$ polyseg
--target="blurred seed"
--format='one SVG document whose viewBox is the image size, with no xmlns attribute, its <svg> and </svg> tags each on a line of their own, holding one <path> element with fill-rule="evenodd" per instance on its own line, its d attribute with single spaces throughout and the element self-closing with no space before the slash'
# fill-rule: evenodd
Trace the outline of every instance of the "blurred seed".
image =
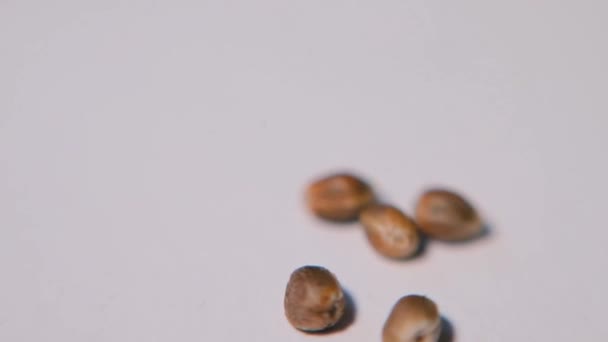
<svg viewBox="0 0 608 342">
<path fill-rule="evenodd" d="M 437 307 L 435 303 L 427 297 L 416 295 L 404 296 L 394 305 L 390 314 L 383 328 L 383 342 L 437 342 L 441 332 L 441 318 Z"/>
<path fill-rule="evenodd" d="M 478 235 L 482 232 L 483 226 L 480 218 L 474 207 L 465 199 L 457 193 L 445 190 L 437 189 L 426 191 L 420 198 L 416 210 L 416 220 L 421 231 L 436 239 L 453 241 L 470 239 Z"/>
<path fill-rule="evenodd" d="M 350 174 L 336 174 L 318 180 L 309 185 L 306 195 L 308 205 L 313 213 L 322 218 L 333 221 L 349 221 L 357 219 L 361 210 L 373 202 L 374 198 L 373 192 L 370 186 L 360 179 Z"/>
<path fill-rule="evenodd" d="M 364 227 L 368 240 L 375 249 L 381 254 L 387 257 L 394 258 L 406 258 L 416 253 L 420 244 L 420 238 L 414 221 L 403 213 L 398 209 L 387 205 L 374 205 L 363 210 L 360 216 L 360 221 Z"/>
<path fill-rule="evenodd" d="M 287 318 L 291 325 L 297 329 L 309 332 L 322 331 L 335 325 L 343 315 L 345 309 L 346 301 L 340 285 L 335 276 L 325 268 L 317 266 L 304 266 L 294 271 L 291 276 L 287 285 L 285 294 L 284 303 L 285 313 Z"/>
</svg>

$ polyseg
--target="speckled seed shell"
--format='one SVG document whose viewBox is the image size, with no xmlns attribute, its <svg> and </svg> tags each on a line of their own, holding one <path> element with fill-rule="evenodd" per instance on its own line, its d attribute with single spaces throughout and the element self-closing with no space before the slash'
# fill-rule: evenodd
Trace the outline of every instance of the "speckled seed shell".
<svg viewBox="0 0 608 342">
<path fill-rule="evenodd" d="M 360 216 L 360 221 L 364 228 L 369 242 L 379 253 L 387 257 L 394 258 L 406 258 L 416 253 L 420 244 L 420 238 L 414 221 L 398 209 L 387 205 L 374 205 L 363 210 Z"/>
<path fill-rule="evenodd" d="M 419 199 L 416 210 L 416 220 L 420 229 L 428 235 L 436 239 L 453 241 L 470 239 L 480 234 L 483 227 L 481 220 L 477 212 L 473 206 L 459 194 L 445 190 L 436 189 L 425 192 Z"/>
<path fill-rule="evenodd" d="M 316 181 L 309 185 L 306 194 L 307 203 L 311 211 L 316 215 L 322 218 L 333 221 L 349 221 L 357 219 L 360 211 L 374 201 L 373 191 L 369 185 L 360 179 L 350 174 L 335 174 Z"/>
<path fill-rule="evenodd" d="M 436 304 L 431 300 L 426 297 L 417 295 L 409 295 L 401 298 L 394 306 L 383 328 L 383 342 L 437 342 L 441 332 L 441 318 Z"/>
<path fill-rule="evenodd" d="M 310 332 L 317 331 L 321 331 L 331 327 L 337 323 L 343 315 L 345 307 L 345 298 L 340 285 L 335 276 L 325 268 L 317 266 L 304 266 L 294 271 L 291 276 L 287 285 L 285 294 L 284 303 L 285 313 L 287 318 L 291 325 L 300 330 Z"/>
</svg>

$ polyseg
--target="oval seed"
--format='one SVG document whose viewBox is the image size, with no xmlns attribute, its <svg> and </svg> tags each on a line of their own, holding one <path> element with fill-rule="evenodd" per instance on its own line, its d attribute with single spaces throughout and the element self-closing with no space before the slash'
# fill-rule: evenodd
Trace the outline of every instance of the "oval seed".
<svg viewBox="0 0 608 342">
<path fill-rule="evenodd" d="M 405 258 L 411 256 L 417 252 L 420 244 L 420 238 L 414 221 L 396 208 L 385 205 L 374 205 L 363 210 L 360 216 L 360 221 L 364 227 L 368 240 L 375 249 L 381 254 L 387 257 L 394 258 Z"/>
<path fill-rule="evenodd" d="M 304 266 L 294 271 L 291 276 L 287 285 L 285 294 L 284 303 L 285 313 L 287 318 L 291 325 L 297 329 L 309 332 L 322 331 L 335 325 L 343 315 L 346 301 L 340 285 L 335 276 L 325 268 L 317 266 Z"/>
<path fill-rule="evenodd" d="M 335 174 L 316 181 L 309 185 L 306 195 L 308 205 L 313 213 L 322 218 L 334 221 L 346 221 L 355 220 L 358 216 L 361 210 L 373 202 L 374 198 L 373 192 L 370 186 L 360 179 L 350 174 Z"/>
<path fill-rule="evenodd" d="M 384 326 L 383 331 L 383 342 L 437 342 L 441 332 L 441 318 L 436 304 L 431 300 L 423 296 L 416 295 L 404 296 L 394 305 Z"/>
<path fill-rule="evenodd" d="M 416 220 L 421 230 L 425 233 L 434 238 L 453 241 L 470 239 L 482 233 L 483 225 L 477 212 L 473 206 L 459 194 L 450 191 L 437 189 L 433 189 L 424 193 L 420 198 L 416 210 Z"/>
</svg>

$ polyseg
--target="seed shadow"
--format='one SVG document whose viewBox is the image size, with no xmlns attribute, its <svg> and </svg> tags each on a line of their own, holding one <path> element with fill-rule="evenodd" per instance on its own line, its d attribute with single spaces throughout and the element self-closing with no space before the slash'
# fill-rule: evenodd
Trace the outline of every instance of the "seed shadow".
<svg viewBox="0 0 608 342">
<path fill-rule="evenodd" d="M 343 292 L 345 300 L 345 306 L 344 313 L 341 319 L 333 326 L 327 329 L 321 331 L 311 332 L 306 332 L 307 334 L 312 335 L 326 335 L 331 334 L 338 333 L 345 330 L 349 327 L 356 321 L 357 311 L 357 307 L 355 302 L 350 292 L 343 288 Z"/>
<path fill-rule="evenodd" d="M 471 243 L 490 239 L 490 238 L 496 234 L 492 225 L 487 222 L 483 224 L 482 228 L 479 233 L 466 239 L 450 241 L 446 240 L 436 239 L 438 241 L 445 244 L 457 246 L 458 245 L 465 245 Z"/>
<path fill-rule="evenodd" d="M 418 248 L 414 254 L 410 257 L 405 260 L 408 260 L 418 258 L 419 258 L 424 255 L 424 254 L 427 250 L 429 242 L 429 239 L 425 234 L 419 233 L 419 239 L 420 239 Z"/>
<path fill-rule="evenodd" d="M 445 316 L 441 316 L 441 333 L 438 342 L 455 342 L 455 330 L 451 322 Z"/>
<path fill-rule="evenodd" d="M 313 213 L 312 215 L 314 215 L 314 219 L 319 223 L 331 229 L 331 228 L 340 227 L 349 227 L 347 226 L 355 227 L 358 222 L 358 217 L 350 219 L 346 219 L 340 220 L 330 219 L 318 216 Z"/>
</svg>

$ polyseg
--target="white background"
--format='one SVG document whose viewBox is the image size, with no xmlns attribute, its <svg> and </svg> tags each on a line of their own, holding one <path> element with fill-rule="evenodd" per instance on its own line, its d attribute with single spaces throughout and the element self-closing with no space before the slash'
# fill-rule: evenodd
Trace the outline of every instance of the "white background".
<svg viewBox="0 0 608 342">
<path fill-rule="evenodd" d="M 607 213 L 608 3 L 604 1 L 465 0 L 335 1 L 320 0 L 194 1 L 0 1 L 0 342 L 164 341 L 380 341 L 380 329 L 393 303 L 403 294 L 422 293 L 433 298 L 454 327 L 458 342 L 531 341 L 604 341 L 608 338 Z M 431 243 L 423 257 L 404 263 L 382 259 L 368 245 L 359 226 L 329 225 L 310 217 L 302 202 L 303 189 L 312 178 L 340 169 L 354 170 L 371 181 L 387 200 L 410 212 L 420 191 L 431 185 L 444 185 L 463 192 L 478 206 L 492 226 L 490 236 L 461 246 Z M 356 321 L 344 331 L 325 336 L 307 336 L 290 327 L 282 314 L 283 289 L 292 270 L 304 264 L 320 264 L 332 269 L 357 303 Z"/>
</svg>

